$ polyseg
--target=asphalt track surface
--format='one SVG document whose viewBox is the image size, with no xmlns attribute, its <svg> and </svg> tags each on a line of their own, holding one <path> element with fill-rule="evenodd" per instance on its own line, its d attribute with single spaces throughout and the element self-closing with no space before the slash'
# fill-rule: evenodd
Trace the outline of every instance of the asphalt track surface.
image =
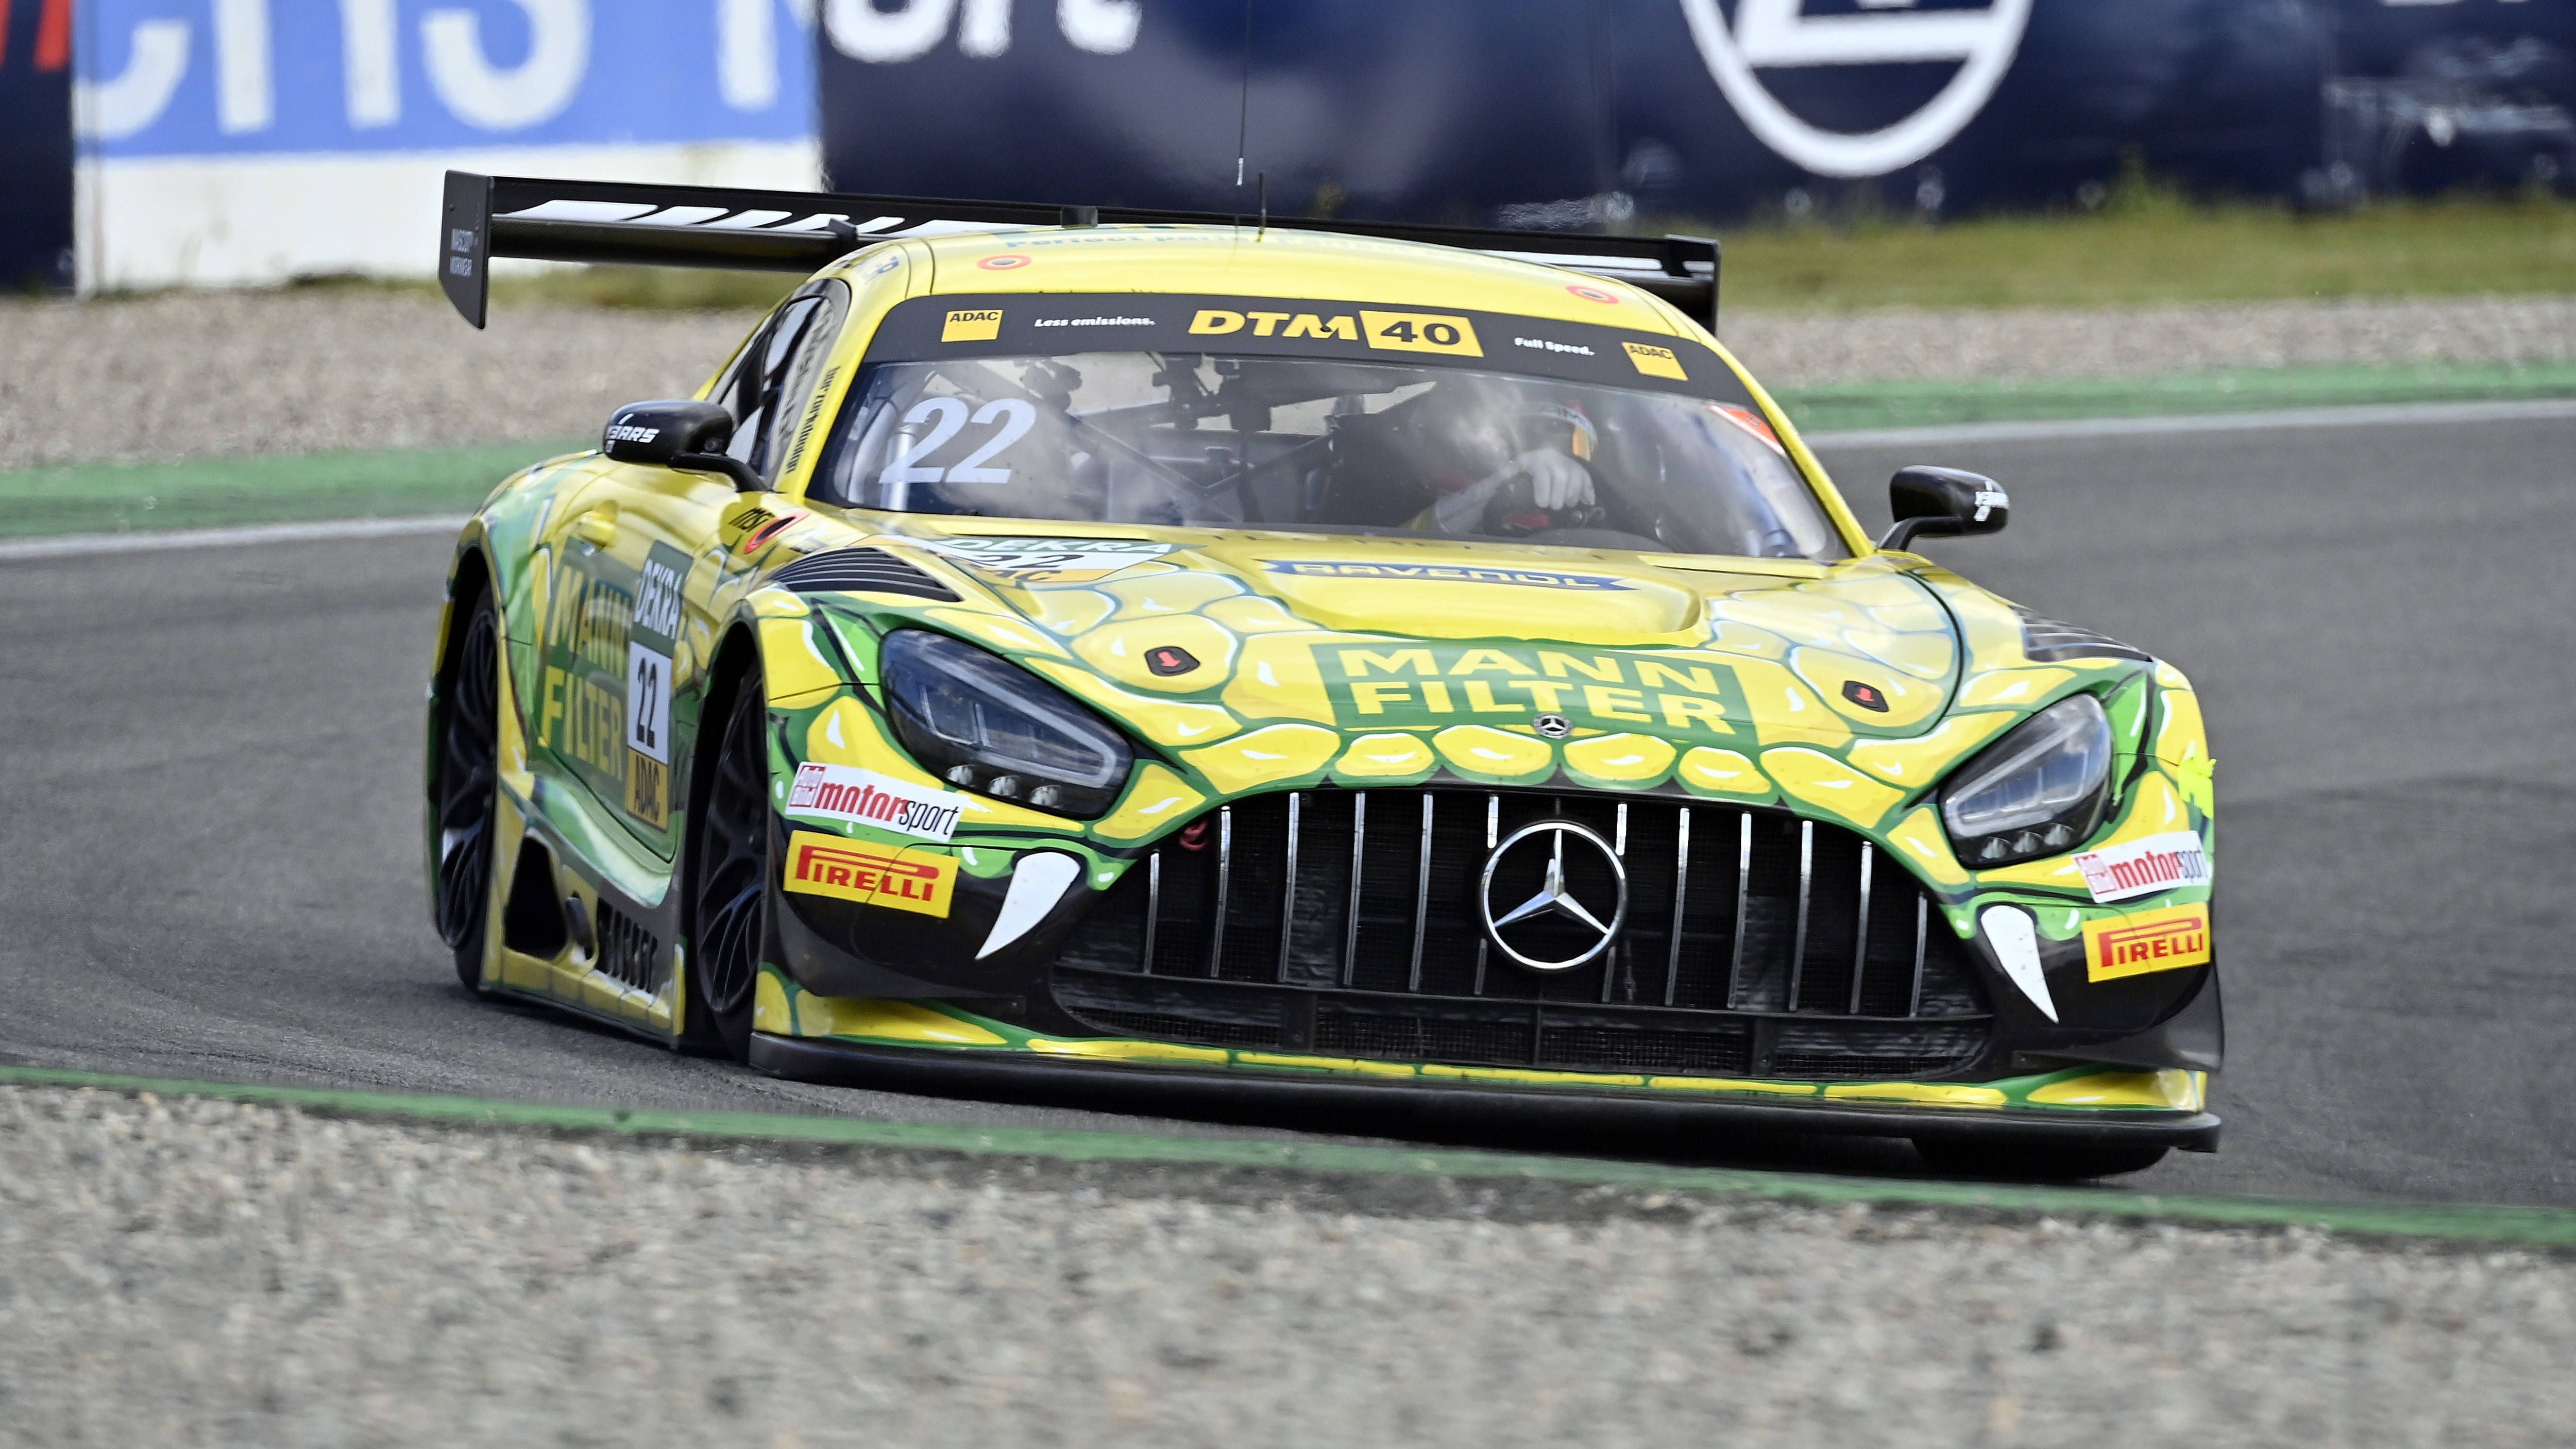
<svg viewBox="0 0 2576 1449">
<path fill-rule="evenodd" d="M 2017 509 L 2005 535 L 1930 545 L 1944 561 L 2036 609 L 2116 633 L 2183 666 L 2208 705 L 2221 799 L 2219 938 L 2232 1040 L 2213 1104 L 2229 1124 L 2221 1154 L 2177 1156 L 2123 1185 L 2153 1189 L 2576 1203 L 2576 991 L 2568 869 L 2576 854 L 2576 565 L 2576 418 L 1975 439 L 1835 447 L 1827 460 L 1866 517 L 1884 514 L 1881 480 L 1898 463 L 1936 462 L 1988 471 L 2010 485 Z M 477 1003 L 459 988 L 428 923 L 419 858 L 420 703 L 445 544 L 416 534 L 246 547 L 0 559 L 0 1061 L 161 1076 L 402 1089 L 637 1107 L 827 1112 L 900 1120 L 1260 1135 L 1359 1133 L 1539 1150 L 1868 1173 L 1920 1172 L 1901 1144 L 1658 1133 L 1450 1114 L 1217 1120 L 1185 1094 L 1062 1102 L 968 1100 L 777 1082 L 533 1009 Z"/>
</svg>

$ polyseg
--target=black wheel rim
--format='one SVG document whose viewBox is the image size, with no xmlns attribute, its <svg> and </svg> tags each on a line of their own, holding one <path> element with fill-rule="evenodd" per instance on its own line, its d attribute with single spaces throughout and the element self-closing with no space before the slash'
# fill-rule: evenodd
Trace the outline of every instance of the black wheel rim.
<svg viewBox="0 0 2576 1449">
<path fill-rule="evenodd" d="M 700 939 L 696 956 L 702 1004 L 720 1021 L 744 1012 L 752 996 L 766 932 L 767 877 L 764 715 L 762 683 L 755 675 L 743 681 L 726 724 L 707 801 L 696 900 Z"/>
<path fill-rule="evenodd" d="M 498 649 L 496 617 L 486 605 L 475 610 L 449 676 L 436 799 L 439 840 L 439 925 L 443 940 L 452 949 L 462 949 L 479 941 L 489 896 L 495 814 Z"/>
</svg>

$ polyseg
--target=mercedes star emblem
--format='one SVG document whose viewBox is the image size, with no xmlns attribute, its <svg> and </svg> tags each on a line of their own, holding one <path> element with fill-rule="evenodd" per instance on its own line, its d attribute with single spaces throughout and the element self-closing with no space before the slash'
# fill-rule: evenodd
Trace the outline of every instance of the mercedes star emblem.
<svg viewBox="0 0 2576 1449">
<path fill-rule="evenodd" d="M 1623 924 L 1627 905 L 1627 885 L 1622 864 L 1612 846 L 1593 830 L 1567 821 L 1545 821 L 1524 826 L 1501 841 L 1488 858 L 1482 877 L 1479 908 L 1488 939 L 1510 959 L 1530 969 L 1545 972 L 1571 970 L 1592 960 L 1607 949 Z M 1566 879 L 1569 841 L 1578 852 L 1590 852 L 1607 871 L 1607 886 L 1588 880 L 1582 888 L 1593 897 L 1588 905 Z M 1498 877 L 1507 898 L 1517 895 L 1535 875 L 1538 890 L 1515 904 L 1497 905 Z"/>
<path fill-rule="evenodd" d="M 1572 732 L 1572 724 L 1563 714 L 1543 713 L 1536 717 L 1533 723 L 1538 734 L 1550 739 L 1563 739 Z"/>
</svg>

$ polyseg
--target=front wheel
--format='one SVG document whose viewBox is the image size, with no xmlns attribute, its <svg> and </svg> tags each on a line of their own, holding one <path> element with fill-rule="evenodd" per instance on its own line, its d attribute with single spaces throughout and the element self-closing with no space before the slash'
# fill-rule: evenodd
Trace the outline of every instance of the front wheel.
<svg viewBox="0 0 2576 1449">
<path fill-rule="evenodd" d="M 695 937 L 689 961 L 691 1034 L 718 1046 L 735 1061 L 748 1061 L 757 976 L 769 933 L 769 850 L 765 687 L 756 665 L 739 680 L 723 723 L 693 847 L 691 890 Z"/>
<path fill-rule="evenodd" d="M 1917 1138 L 1913 1145 L 1928 1166 L 1939 1175 L 1991 1180 L 2031 1182 L 2077 1182 L 2142 1172 L 2160 1162 L 2170 1149 L 2162 1144 L 2058 1146 L 2043 1142 L 1946 1138 Z"/>
<path fill-rule="evenodd" d="M 451 657 L 443 684 L 434 801 L 438 832 L 437 924 L 463 985 L 481 992 L 497 822 L 498 627 L 496 610 L 488 593 L 479 596 Z"/>
</svg>

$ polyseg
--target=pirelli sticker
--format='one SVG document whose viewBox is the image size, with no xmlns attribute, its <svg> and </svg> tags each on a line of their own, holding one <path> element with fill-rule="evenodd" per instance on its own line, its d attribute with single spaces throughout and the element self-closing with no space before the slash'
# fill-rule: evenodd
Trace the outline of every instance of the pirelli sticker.
<svg viewBox="0 0 2576 1449">
<path fill-rule="evenodd" d="M 2209 914 L 2205 904 L 2126 914 L 2086 922 L 2083 928 L 2088 980 L 2096 982 L 2208 964 L 2213 960 Z"/>
<path fill-rule="evenodd" d="M 825 896 L 943 918 L 949 916 L 957 867 L 954 857 L 860 843 L 840 836 L 799 830 L 791 833 L 782 886 L 790 892 Z"/>
</svg>

